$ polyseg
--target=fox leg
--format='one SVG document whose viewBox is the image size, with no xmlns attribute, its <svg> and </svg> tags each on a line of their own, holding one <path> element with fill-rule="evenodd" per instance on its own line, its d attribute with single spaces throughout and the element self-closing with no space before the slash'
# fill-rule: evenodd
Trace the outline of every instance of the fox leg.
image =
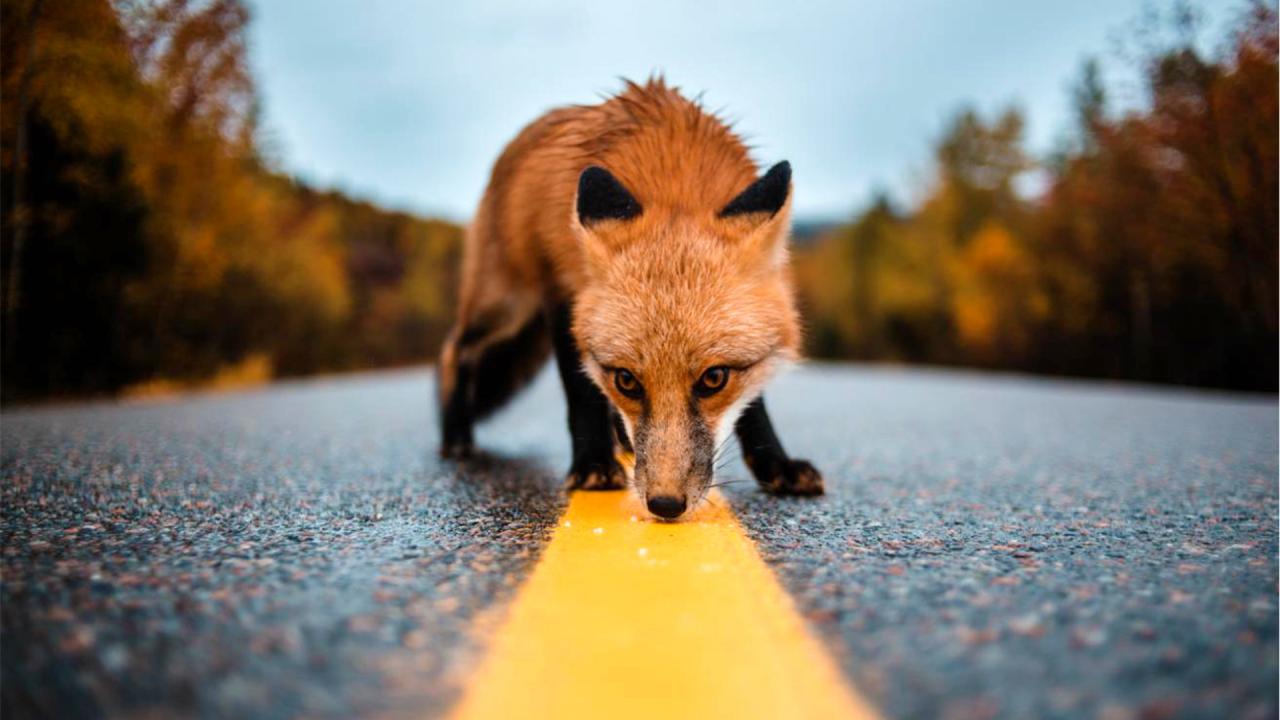
<svg viewBox="0 0 1280 720">
<path fill-rule="evenodd" d="M 444 457 L 468 457 L 476 444 L 471 432 L 475 424 L 474 400 L 476 363 L 471 349 L 484 333 L 483 328 L 458 325 L 445 341 L 440 354 L 439 372 L 435 379 L 438 384 L 440 415 L 440 454 Z"/>
<path fill-rule="evenodd" d="M 759 397 L 750 403 L 739 418 L 735 427 L 744 455 L 745 462 L 752 471 L 761 487 L 767 492 L 780 495 L 815 495 L 824 493 L 823 477 L 808 461 L 790 458 L 782 447 L 765 408 L 763 398 Z"/>
<path fill-rule="evenodd" d="M 572 463 L 566 479 L 566 488 L 592 490 L 620 489 L 626 486 L 626 475 L 614 456 L 613 441 L 614 428 L 609 401 L 583 372 L 581 354 L 571 334 L 571 310 L 565 303 L 551 310 L 551 330 L 555 354 L 567 401 L 572 448 Z"/>
<path fill-rule="evenodd" d="M 442 349 L 437 377 L 442 437 L 440 448 L 440 455 L 447 458 L 465 458 L 471 454 L 474 444 L 473 436 L 474 412 L 472 407 L 475 390 L 475 363 L 468 348 L 476 342 L 477 329 L 458 326 L 447 338 Z"/>
<path fill-rule="evenodd" d="M 473 425 L 502 406 L 528 383 L 545 362 L 550 349 L 546 318 L 536 302 L 503 306 L 466 323 L 460 323 L 444 344 L 439 363 L 438 384 L 442 438 L 441 453 L 444 457 L 463 458 L 470 454 L 473 446 Z"/>
</svg>

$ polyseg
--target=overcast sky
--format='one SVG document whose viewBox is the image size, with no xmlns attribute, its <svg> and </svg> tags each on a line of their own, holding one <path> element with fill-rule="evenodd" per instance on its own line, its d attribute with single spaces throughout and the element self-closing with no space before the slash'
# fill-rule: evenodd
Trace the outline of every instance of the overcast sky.
<svg viewBox="0 0 1280 720">
<path fill-rule="evenodd" d="M 928 175 L 930 145 L 955 109 L 968 101 L 988 114 L 1013 102 L 1025 112 L 1031 148 L 1045 151 L 1071 125 L 1068 89 L 1085 55 L 1096 55 L 1113 68 L 1120 65 L 1113 51 L 1144 7 L 1144 0 L 1073 0 L 1069 2 L 916 0 L 789 2 L 758 0 L 641 3 L 499 0 L 435 3 L 383 0 L 256 0 L 250 51 L 262 98 L 269 150 L 283 169 L 321 186 L 337 188 L 390 206 L 462 220 L 470 217 L 496 155 L 523 125 L 557 104 L 590 103 L 619 87 L 618 76 L 641 79 L 654 70 L 736 120 L 762 165 L 789 158 L 795 170 L 797 218 L 846 217 L 881 186 L 905 201 Z"/>
</svg>

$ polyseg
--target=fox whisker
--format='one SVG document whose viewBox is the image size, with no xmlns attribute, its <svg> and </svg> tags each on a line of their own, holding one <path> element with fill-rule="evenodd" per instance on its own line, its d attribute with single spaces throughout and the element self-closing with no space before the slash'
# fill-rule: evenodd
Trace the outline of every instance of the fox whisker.
<svg viewBox="0 0 1280 720">
<path fill-rule="evenodd" d="M 720 443 L 713 454 L 712 462 L 718 470 L 722 466 L 722 462 L 726 460 L 724 453 L 730 442 L 735 437 L 731 435 Z"/>
</svg>

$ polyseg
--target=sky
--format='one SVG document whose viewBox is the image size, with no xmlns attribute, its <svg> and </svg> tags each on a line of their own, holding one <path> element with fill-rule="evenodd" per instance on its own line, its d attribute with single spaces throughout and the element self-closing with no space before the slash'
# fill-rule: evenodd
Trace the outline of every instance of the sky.
<svg viewBox="0 0 1280 720">
<path fill-rule="evenodd" d="M 403 0 L 256 0 L 249 51 L 262 101 L 267 153 L 281 169 L 320 187 L 331 187 L 392 207 L 465 222 L 480 197 L 493 160 L 522 127 L 553 106 L 596 102 L 621 87 L 620 77 L 643 79 L 654 71 L 735 121 L 762 167 L 785 158 L 793 163 L 797 219 L 825 220 L 849 217 L 880 188 L 907 203 L 928 184 L 931 146 L 958 108 L 968 104 L 989 116 L 1013 104 L 1026 115 L 1028 147 L 1046 153 L 1072 124 L 1068 89 L 1086 56 L 1096 56 L 1130 103 L 1141 93 L 1118 54 L 1149 0 L 1074 0 L 1067 2 L 917 0 L 786 2 L 763 0 L 622 3 L 560 0 L 472 0 L 446 3 Z M 1237 4 L 1209 2 L 1205 13 L 1212 22 Z"/>
</svg>

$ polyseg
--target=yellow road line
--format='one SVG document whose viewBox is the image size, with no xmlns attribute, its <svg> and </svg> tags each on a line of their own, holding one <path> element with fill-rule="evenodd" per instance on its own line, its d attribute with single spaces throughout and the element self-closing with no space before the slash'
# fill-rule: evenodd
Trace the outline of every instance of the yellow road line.
<svg viewBox="0 0 1280 720">
<path fill-rule="evenodd" d="M 830 658 L 807 632 L 804 623 L 725 503 L 718 494 L 689 521 L 669 525 L 646 521 L 626 492 L 577 492 L 571 496 L 569 506 L 539 564 L 516 597 L 481 666 L 470 679 L 455 716 L 466 720 L 534 717 L 601 720 L 619 718 L 873 718 L 876 714 L 846 686 Z"/>
</svg>

